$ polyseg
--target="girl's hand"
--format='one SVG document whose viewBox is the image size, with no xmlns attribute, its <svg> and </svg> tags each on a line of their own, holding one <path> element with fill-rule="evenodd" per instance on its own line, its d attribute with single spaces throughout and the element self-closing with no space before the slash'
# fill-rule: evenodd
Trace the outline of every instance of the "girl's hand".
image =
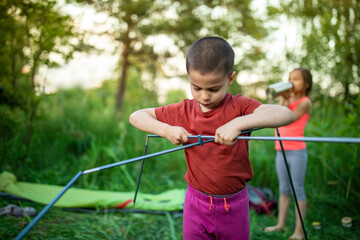
<svg viewBox="0 0 360 240">
<path fill-rule="evenodd" d="M 288 90 L 283 92 L 282 92 L 276 95 L 275 97 L 281 97 L 285 99 L 289 99 L 291 96 L 291 89 Z"/>
<path fill-rule="evenodd" d="M 218 128 L 215 133 L 215 142 L 226 145 L 232 145 L 236 142 L 238 135 L 242 132 L 238 130 L 235 125 L 234 122 L 231 121 Z"/>
<path fill-rule="evenodd" d="M 165 137 L 171 142 L 176 145 L 184 144 L 184 143 L 188 142 L 188 135 L 190 135 L 184 128 L 176 126 L 169 126 L 169 127 L 166 132 L 166 136 Z"/>
<path fill-rule="evenodd" d="M 287 95 L 281 96 L 280 95 L 280 99 L 279 104 L 286 107 L 289 107 L 290 103 L 290 96 L 292 95 L 288 94 Z"/>
</svg>

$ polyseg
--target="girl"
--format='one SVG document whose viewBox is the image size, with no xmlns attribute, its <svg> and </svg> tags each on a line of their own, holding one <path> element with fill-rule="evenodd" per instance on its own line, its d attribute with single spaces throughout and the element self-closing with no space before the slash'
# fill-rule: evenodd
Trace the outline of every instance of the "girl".
<svg viewBox="0 0 360 240">
<path fill-rule="evenodd" d="M 295 116 L 295 121 L 289 125 L 279 128 L 280 136 L 283 137 L 304 137 L 304 130 L 311 113 L 311 102 L 308 95 L 312 87 L 312 75 L 308 69 L 300 68 L 296 68 L 289 74 L 289 81 L 293 84 L 293 88 L 286 94 L 280 96 L 280 105 L 288 107 L 292 110 Z M 307 159 L 307 151 L 305 142 L 283 141 L 283 144 L 294 186 L 302 218 L 304 221 L 306 214 L 306 197 L 304 189 L 304 180 L 306 171 Z M 290 184 L 281 149 L 279 142 L 275 141 L 276 157 L 276 167 L 279 184 L 279 191 L 280 195 L 279 199 L 278 220 L 277 225 L 268 227 L 265 228 L 265 232 L 282 231 L 286 224 L 286 220 L 290 202 L 290 192 L 291 194 Z M 301 223 L 298 214 L 297 209 L 295 209 L 296 213 L 296 226 L 294 232 L 288 239 L 304 239 L 304 234 Z"/>
</svg>

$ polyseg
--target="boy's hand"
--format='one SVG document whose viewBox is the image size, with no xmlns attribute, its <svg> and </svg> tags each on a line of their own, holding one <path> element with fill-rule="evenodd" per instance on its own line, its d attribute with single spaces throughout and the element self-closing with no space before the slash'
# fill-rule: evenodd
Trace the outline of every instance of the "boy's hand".
<svg viewBox="0 0 360 240">
<path fill-rule="evenodd" d="M 170 127 L 167 131 L 166 138 L 171 142 L 176 145 L 184 144 L 184 143 L 188 142 L 188 135 L 190 135 L 184 128 L 176 126 L 170 126 Z"/>
<path fill-rule="evenodd" d="M 218 128 L 215 133 L 215 142 L 216 142 L 220 144 L 231 145 L 235 144 L 236 141 L 238 136 L 241 132 L 234 126 L 233 125 L 232 120 L 224 125 Z"/>
</svg>

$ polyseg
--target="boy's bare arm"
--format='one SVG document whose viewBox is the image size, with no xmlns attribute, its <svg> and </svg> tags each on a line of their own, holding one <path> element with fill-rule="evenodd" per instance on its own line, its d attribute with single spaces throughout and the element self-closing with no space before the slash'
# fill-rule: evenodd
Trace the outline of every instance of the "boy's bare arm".
<svg viewBox="0 0 360 240">
<path fill-rule="evenodd" d="M 299 105 L 293 110 L 295 118 L 294 121 L 298 120 L 304 113 L 311 115 L 311 101 L 308 99 L 306 99 L 299 103 Z M 286 107 L 289 107 L 290 103 L 290 95 L 283 95 L 285 96 L 280 96 L 280 99 L 279 104 Z"/>
<path fill-rule="evenodd" d="M 245 115 L 234 119 L 222 126 L 217 129 L 215 135 L 215 141 L 221 144 L 232 145 L 236 142 L 236 137 L 242 132 L 240 131 L 256 128 L 263 128 L 268 127 L 272 128 L 287 125 L 294 121 L 294 115 L 292 111 L 284 106 L 276 105 L 263 104 L 258 107 L 252 114 Z"/>
<path fill-rule="evenodd" d="M 172 143 L 177 145 L 185 143 L 188 141 L 188 135 L 190 135 L 184 128 L 176 126 L 172 126 L 157 120 L 154 108 L 148 108 L 146 109 L 142 109 L 135 112 L 131 114 L 129 118 L 129 122 L 135 127 L 142 131 L 152 133 L 168 139 Z"/>
<path fill-rule="evenodd" d="M 293 122 L 294 120 L 294 115 L 292 111 L 288 108 L 283 106 L 267 104 L 263 104 L 258 107 L 258 108 L 254 110 L 253 114 L 248 115 L 256 126 L 253 127 L 268 127 L 272 128 L 284 126 L 289 124 Z"/>
</svg>

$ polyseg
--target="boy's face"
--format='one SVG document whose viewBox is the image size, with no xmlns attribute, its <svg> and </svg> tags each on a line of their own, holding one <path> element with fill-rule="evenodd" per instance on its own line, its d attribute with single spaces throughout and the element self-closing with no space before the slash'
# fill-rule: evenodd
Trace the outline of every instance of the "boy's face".
<svg viewBox="0 0 360 240">
<path fill-rule="evenodd" d="M 205 112 L 209 111 L 213 109 L 222 101 L 226 94 L 227 87 L 231 85 L 234 80 L 235 76 L 235 72 L 232 73 L 230 77 L 225 76 L 224 74 L 212 73 L 201 74 L 199 71 L 189 69 L 189 75 L 191 91 L 193 97 L 200 105 L 201 111 Z"/>
</svg>

